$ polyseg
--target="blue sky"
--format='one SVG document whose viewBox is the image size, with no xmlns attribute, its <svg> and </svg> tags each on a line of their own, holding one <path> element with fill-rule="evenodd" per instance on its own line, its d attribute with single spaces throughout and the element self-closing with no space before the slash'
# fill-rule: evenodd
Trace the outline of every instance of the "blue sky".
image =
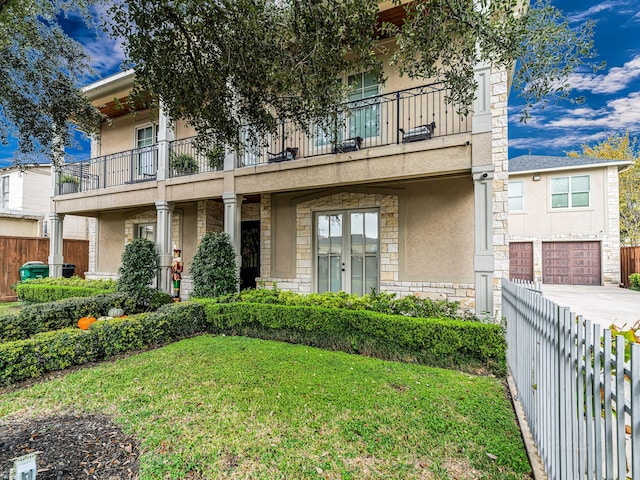
<svg viewBox="0 0 640 480">
<path fill-rule="evenodd" d="M 572 75 L 568 82 L 575 88 L 574 95 L 584 96 L 587 100 L 579 105 L 564 103 L 548 106 L 543 110 L 536 111 L 526 125 L 519 122 L 518 109 L 521 102 L 516 92 L 511 92 L 510 100 L 509 143 L 509 158 L 528 153 L 543 155 L 562 155 L 586 143 L 593 144 L 605 138 L 611 133 L 630 131 L 632 135 L 640 135 L 640 0 L 557 0 L 552 3 L 567 15 L 571 22 L 577 24 L 589 19 L 596 20 L 595 35 L 595 46 L 599 56 L 597 60 L 605 60 L 607 64 L 605 69 L 596 73 L 584 72 Z"/>
<path fill-rule="evenodd" d="M 632 134 L 640 135 L 640 0 L 552 0 L 553 4 L 565 13 L 573 24 L 579 24 L 588 19 L 596 20 L 595 35 L 595 46 L 599 55 L 597 61 L 606 60 L 606 68 L 594 74 L 589 71 L 573 74 L 569 82 L 575 89 L 574 95 L 586 97 L 586 103 L 578 105 L 566 102 L 548 105 L 544 110 L 535 110 L 527 124 L 520 123 L 518 114 L 522 103 L 516 92 L 511 92 L 509 104 L 510 115 L 509 128 L 509 158 L 524 154 L 561 155 L 586 143 L 593 144 L 613 133 L 629 130 Z M 87 79 L 87 83 L 120 71 L 122 49 L 118 43 L 95 32 L 87 31 L 79 20 L 69 19 L 65 25 L 68 32 L 84 45 L 93 59 L 95 74 Z M 87 158 L 89 154 L 89 143 L 78 135 L 79 148 L 67 150 L 71 158 Z M 16 146 L 13 142 L 7 147 L 0 147 L 0 167 L 10 164 Z"/>
</svg>

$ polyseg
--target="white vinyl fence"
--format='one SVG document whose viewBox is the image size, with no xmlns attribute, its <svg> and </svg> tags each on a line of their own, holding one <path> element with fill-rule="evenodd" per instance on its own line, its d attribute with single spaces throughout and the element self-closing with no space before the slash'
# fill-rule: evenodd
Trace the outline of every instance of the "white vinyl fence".
<svg viewBox="0 0 640 480">
<path fill-rule="evenodd" d="M 502 280 L 503 310 L 507 326 L 507 362 L 517 389 L 517 397 L 521 404 L 549 480 L 600 479 L 615 480 L 640 480 L 640 344 L 627 344 L 627 361 L 625 361 L 625 341 L 622 336 L 612 337 L 611 331 L 596 325 L 544 298 L 534 284 L 516 283 Z"/>
</svg>

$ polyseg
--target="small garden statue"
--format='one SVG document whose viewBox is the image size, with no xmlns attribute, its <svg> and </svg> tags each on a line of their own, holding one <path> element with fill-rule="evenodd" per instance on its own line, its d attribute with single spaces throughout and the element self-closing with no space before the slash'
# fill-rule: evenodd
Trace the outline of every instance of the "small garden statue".
<svg viewBox="0 0 640 480">
<path fill-rule="evenodd" d="M 174 301 L 179 301 L 180 297 L 180 292 L 181 274 L 183 270 L 183 264 L 181 256 L 181 250 L 177 249 L 173 249 L 173 260 L 171 268 L 172 269 L 173 293 Z"/>
</svg>

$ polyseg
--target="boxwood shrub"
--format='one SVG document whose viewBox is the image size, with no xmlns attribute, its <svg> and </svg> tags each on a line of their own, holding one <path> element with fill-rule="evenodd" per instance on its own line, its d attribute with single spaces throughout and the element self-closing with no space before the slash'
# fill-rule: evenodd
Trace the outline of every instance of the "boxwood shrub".
<svg viewBox="0 0 640 480">
<path fill-rule="evenodd" d="M 108 358 L 118 354 L 187 337 L 204 331 L 205 326 L 203 306 L 196 303 L 180 303 L 163 306 L 158 312 L 140 314 L 132 317 L 103 320 L 94 323 L 87 332 L 76 328 L 68 328 L 37 334 L 30 338 L 12 342 L 0 343 L 0 387 L 31 378 L 36 378 L 48 372 L 63 369 L 71 366 Z"/>
<path fill-rule="evenodd" d="M 137 313 L 137 305 L 131 297 L 124 293 L 116 292 L 107 294 L 102 294 L 91 297 L 65 299 L 60 301 L 34 305 L 28 305 L 16 314 L 0 317 L 0 342 L 4 342 L 25 339 L 35 334 L 75 326 L 80 318 L 86 316 L 98 317 L 107 315 L 109 308 L 121 308 L 128 314 Z"/>
<path fill-rule="evenodd" d="M 41 303 L 54 301 L 74 297 L 88 297 L 115 291 L 115 289 L 107 290 L 101 288 L 97 288 L 78 286 L 70 286 L 50 284 L 42 284 L 26 282 L 16 285 L 16 293 L 19 300 L 29 303 Z"/>
<path fill-rule="evenodd" d="M 501 325 L 440 318 L 417 318 L 360 310 L 333 309 L 314 307 L 250 303 L 221 303 L 200 299 L 205 308 L 208 330 L 213 333 L 237 334 L 304 344 L 391 359 L 414 362 L 434 366 L 473 372 L 488 371 L 498 375 L 504 375 L 506 371 L 506 343 Z"/>
<path fill-rule="evenodd" d="M 640 273 L 634 273 L 629 276 L 630 284 L 631 288 L 636 290 L 640 290 Z"/>
</svg>

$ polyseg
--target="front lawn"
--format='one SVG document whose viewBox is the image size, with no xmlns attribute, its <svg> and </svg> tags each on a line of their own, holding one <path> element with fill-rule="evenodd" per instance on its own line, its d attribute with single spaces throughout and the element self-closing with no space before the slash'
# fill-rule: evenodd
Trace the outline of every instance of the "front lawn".
<svg viewBox="0 0 640 480">
<path fill-rule="evenodd" d="M 280 478 L 405 479 L 414 478 L 529 479 L 530 469 L 515 418 L 501 380 L 411 364 L 399 363 L 296 345 L 247 338 L 203 335 L 158 349 L 76 372 L 0 396 L 0 417 L 7 420 L 60 412 L 90 412 L 111 414 L 124 429 L 141 440 L 140 479 L 194 478 Z"/>
</svg>

